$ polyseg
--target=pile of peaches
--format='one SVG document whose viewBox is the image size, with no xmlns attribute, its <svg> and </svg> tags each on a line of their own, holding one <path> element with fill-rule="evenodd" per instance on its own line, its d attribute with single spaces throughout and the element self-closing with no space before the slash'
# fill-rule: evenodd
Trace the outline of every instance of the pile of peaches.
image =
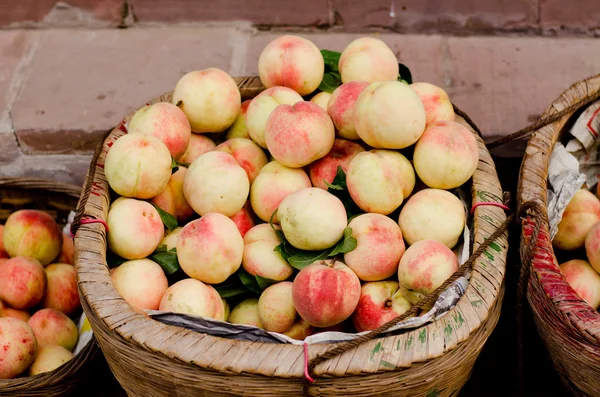
<svg viewBox="0 0 600 397">
<path fill-rule="evenodd" d="M 111 203 L 107 219 L 110 274 L 116 291 L 137 311 L 159 310 L 248 325 L 300 339 L 322 330 L 366 331 L 374 329 L 403 313 L 424 296 L 432 292 L 459 268 L 456 250 L 466 225 L 466 210 L 456 190 L 469 181 L 478 166 L 479 152 L 473 133 L 457 121 L 446 91 L 432 84 L 413 81 L 386 43 L 371 36 L 355 39 L 340 53 L 318 49 L 314 43 L 299 36 L 283 35 L 267 44 L 258 61 L 259 77 L 266 89 L 252 99 L 243 101 L 235 80 L 216 67 L 187 73 L 176 83 L 171 102 L 160 102 L 143 107 L 121 126 L 124 133 L 112 142 L 103 165 L 107 181 L 118 198 Z"/>
<path fill-rule="evenodd" d="M 73 358 L 73 352 L 78 340 L 78 328 L 73 320 L 81 311 L 75 270 L 73 266 L 74 247 L 71 237 L 62 233 L 59 226 L 51 216 L 46 213 L 35 210 L 18 210 L 9 216 L 4 226 L 0 226 L 0 379 L 9 379 L 21 376 L 31 376 L 54 370 Z"/>
</svg>

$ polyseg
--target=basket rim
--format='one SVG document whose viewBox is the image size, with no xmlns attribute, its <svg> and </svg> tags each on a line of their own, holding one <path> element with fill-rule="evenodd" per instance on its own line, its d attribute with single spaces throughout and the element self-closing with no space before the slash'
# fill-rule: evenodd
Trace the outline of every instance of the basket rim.
<svg viewBox="0 0 600 397">
<path fill-rule="evenodd" d="M 192 361 L 190 354 L 179 352 L 171 348 L 171 340 L 190 339 L 208 347 L 223 343 L 224 350 L 229 350 L 233 344 L 278 346 L 272 351 L 295 357 L 303 357 L 303 347 L 298 345 L 263 343 L 232 340 L 199 333 L 160 323 L 134 311 L 115 290 L 111 283 L 106 262 L 106 235 L 104 227 L 96 223 L 81 225 L 75 235 L 76 265 L 80 287 L 89 310 L 88 317 L 96 317 L 104 328 L 113 334 L 108 337 L 119 337 L 139 348 L 160 354 L 166 359 L 175 360 L 211 370 L 240 373 L 245 371 L 225 357 L 203 357 L 196 355 Z M 394 370 L 420 362 L 432 360 L 452 350 L 465 341 L 485 323 L 491 311 L 503 294 L 508 243 L 506 231 L 498 240 L 494 247 L 476 261 L 466 293 L 449 313 L 437 321 L 400 335 L 375 339 L 352 351 L 370 352 L 372 361 L 377 363 L 362 373 L 371 373 Z M 480 153 L 480 160 L 472 181 L 472 203 L 495 201 L 502 204 L 502 189 L 495 170 L 493 161 L 481 137 L 470 124 L 457 114 L 457 120 L 475 135 Z M 103 158 L 114 141 L 126 133 L 125 125 L 137 109 L 129 114 L 109 135 L 107 139 L 101 143 L 100 160 L 95 170 L 90 199 L 81 210 L 88 216 L 105 220 L 109 205 L 107 193 L 109 189 L 103 174 Z M 475 210 L 474 223 L 474 249 L 506 219 L 506 215 L 500 207 L 480 206 Z M 393 341 L 399 347 L 403 345 L 410 346 L 420 338 L 421 347 L 413 347 L 411 357 L 397 357 L 393 370 L 383 358 L 381 344 Z M 257 76 L 234 77 L 242 94 L 242 99 L 255 96 L 264 89 Z M 331 369 L 328 361 L 317 366 L 314 373 L 318 376 L 324 374 L 336 376 Z M 320 344 L 310 346 L 310 356 L 318 355 L 332 344 Z M 302 365 L 296 360 L 289 376 L 303 378 Z M 146 103 L 145 105 L 163 101 L 170 101 L 170 92 Z M 277 376 L 277 369 L 264 370 L 271 376 Z M 166 338 L 156 338 L 157 334 L 164 334 Z"/>
</svg>

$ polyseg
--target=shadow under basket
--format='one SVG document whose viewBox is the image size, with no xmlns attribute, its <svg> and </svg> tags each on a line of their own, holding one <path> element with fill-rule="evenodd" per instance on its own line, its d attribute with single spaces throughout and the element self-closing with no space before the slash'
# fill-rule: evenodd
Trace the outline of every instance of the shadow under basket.
<svg viewBox="0 0 600 397">
<path fill-rule="evenodd" d="M 98 223 L 86 223 L 78 228 L 75 239 L 76 263 L 84 308 L 100 345 L 116 378 L 131 397 L 180 396 L 303 396 L 305 383 L 303 346 L 299 345 L 240 341 L 213 336 L 161 323 L 136 312 L 121 298 L 112 285 L 106 260 L 107 243 L 105 227 Z M 316 381 L 306 388 L 309 396 L 370 396 L 393 395 L 428 396 L 455 396 L 467 381 L 481 349 L 497 322 L 503 297 L 507 239 L 506 231 L 476 262 L 466 293 L 452 310 L 437 321 L 399 335 L 377 338 L 316 366 L 313 375 Z M 106 139 L 98 148 L 87 177 L 86 188 L 77 213 L 87 218 L 107 220 L 110 194 L 103 167 L 106 155 L 113 142 L 126 133 L 125 124 L 133 116 L 133 111 Z M 481 138 L 461 116 L 456 120 L 470 129 L 476 137 L 480 154 L 479 166 L 472 179 L 472 203 L 494 201 L 502 204 L 503 194 L 491 157 Z M 504 210 L 491 206 L 480 206 L 475 210 L 474 221 L 470 226 L 474 237 L 473 251 L 507 219 Z M 257 76 L 235 78 L 244 100 L 252 98 L 264 89 Z M 309 359 L 336 345 L 330 344 L 314 344 L 309 346 Z M 170 102 L 171 94 L 166 94 L 148 103 Z"/>
<path fill-rule="evenodd" d="M 67 222 L 69 213 L 75 210 L 80 197 L 81 187 L 44 179 L 30 178 L 6 178 L 0 177 L 0 223 L 4 224 L 9 215 L 15 211 L 23 209 L 32 209 L 44 211 L 52 216 L 62 228 Z M 53 371 L 30 377 L 21 377 L 13 379 L 0 379 L 0 397 L 57 397 L 71 395 L 73 391 L 77 390 L 86 377 L 88 365 L 96 355 L 99 350 L 94 338 L 70 361 Z"/>
</svg>

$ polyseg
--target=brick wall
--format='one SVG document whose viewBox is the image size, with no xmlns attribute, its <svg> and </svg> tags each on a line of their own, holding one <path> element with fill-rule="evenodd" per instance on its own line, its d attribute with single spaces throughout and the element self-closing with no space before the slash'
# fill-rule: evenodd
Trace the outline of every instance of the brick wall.
<svg viewBox="0 0 600 397">
<path fill-rule="evenodd" d="M 172 89 L 179 78 L 188 71 L 214 66 L 234 75 L 256 74 L 258 57 L 264 45 L 285 30 L 295 32 L 315 42 L 319 47 L 341 51 L 353 38 L 372 33 L 387 42 L 401 61 L 410 67 L 416 80 L 427 81 L 443 86 L 457 105 L 468 113 L 489 138 L 510 133 L 536 120 L 547 105 L 573 82 L 600 72 L 600 40 L 593 37 L 600 34 L 600 1 L 518 0 L 467 0 L 403 1 L 305 0 L 301 2 L 277 0 L 230 0 L 210 1 L 176 0 L 66 0 L 70 5 L 52 0 L 22 0 L 0 7 L 0 175 L 34 175 L 81 183 L 85 174 L 95 140 L 130 111 L 140 106 L 148 99 Z"/>
</svg>

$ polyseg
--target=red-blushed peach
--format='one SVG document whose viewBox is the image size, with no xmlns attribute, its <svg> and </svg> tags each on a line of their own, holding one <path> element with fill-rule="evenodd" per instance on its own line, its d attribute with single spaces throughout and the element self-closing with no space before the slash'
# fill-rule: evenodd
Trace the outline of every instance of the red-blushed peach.
<svg viewBox="0 0 600 397">
<path fill-rule="evenodd" d="M 429 187 L 443 189 L 451 189 L 459 187 L 470 179 L 477 168 L 479 160 L 479 148 L 473 134 L 464 126 L 456 122 L 438 121 L 429 126 L 414 147 L 413 162 L 415 170 L 420 179 Z"/>
<path fill-rule="evenodd" d="M 333 92 L 327 106 L 327 111 L 333 122 L 336 128 L 337 134 L 339 137 L 351 140 L 356 140 L 361 139 L 356 132 L 354 124 L 354 112 L 356 100 L 369 83 L 364 81 L 353 81 L 341 85 L 337 88 Z"/>
<path fill-rule="evenodd" d="M 179 165 L 179 169 L 174 173 L 171 176 L 168 183 L 162 191 L 156 196 L 152 198 L 151 202 L 177 218 L 178 222 L 183 223 L 187 222 L 195 214 L 194 210 L 186 200 L 183 189 L 187 168 Z"/>
<path fill-rule="evenodd" d="M 292 297 L 292 282 L 284 281 L 268 286 L 261 294 L 258 301 L 258 315 L 260 320 L 263 325 L 265 330 L 272 332 L 277 332 L 282 333 L 288 331 L 294 324 L 297 317 L 297 314 Z"/>
<path fill-rule="evenodd" d="M 586 237 L 591 228 L 600 221 L 600 201 L 594 194 L 587 190 L 583 189 L 579 189 L 568 204 L 563 213 L 562 218 L 558 225 L 558 231 L 554 237 L 553 242 L 554 247 L 564 250 L 572 250 L 580 248 L 584 246 Z"/>
<path fill-rule="evenodd" d="M 20 310 L 11 308 L 5 305 L 3 309 L 3 312 L 1 317 L 7 317 L 14 318 L 20 320 L 24 322 L 28 322 L 28 321 L 31 316 L 29 312 L 25 310 Z"/>
<path fill-rule="evenodd" d="M 397 149 L 405 148 L 417 142 L 425 130 L 426 116 L 424 107 L 419 97 L 407 84 L 397 81 L 388 81 L 372 83 L 364 89 L 356 100 L 353 120 L 356 133 L 365 143 L 374 148 Z"/>
<path fill-rule="evenodd" d="M 192 131 L 198 133 L 207 133 L 224 131 L 234 123 L 241 107 L 241 97 L 240 92 L 234 80 L 225 72 L 216 68 L 207 68 L 207 69 L 189 72 L 178 81 L 173 92 L 172 103 L 178 106 L 186 115 L 190 123 Z"/>
<path fill-rule="evenodd" d="M 253 276 L 257 275 L 261 277 L 277 281 L 283 281 L 292 275 L 293 269 L 285 259 L 274 249 L 281 243 L 275 232 L 267 222 L 256 226 L 249 230 L 244 237 L 244 251 L 242 261 L 242 265 L 245 270 Z"/>
<path fill-rule="evenodd" d="M 447 191 L 439 189 L 425 189 L 414 194 L 405 204 L 400 213 L 398 221 L 405 241 L 410 245 L 422 240 L 435 240 L 445 245 L 449 248 L 453 248 L 462 234 L 466 220 L 466 210 L 458 197 Z"/>
<path fill-rule="evenodd" d="M 247 298 L 241 302 L 232 309 L 228 319 L 229 322 L 233 324 L 240 324 L 258 327 L 259 328 L 264 329 L 264 328 L 258 315 L 258 298 Z"/>
<path fill-rule="evenodd" d="M 265 47 L 260 55 L 258 62 L 258 69 L 260 80 L 266 88 L 277 86 L 289 87 L 303 96 L 311 93 L 317 89 L 323 79 L 324 71 L 324 60 L 317 46 L 309 40 L 295 35 L 284 35 L 276 38 Z"/>
<path fill-rule="evenodd" d="M 350 317 L 358 305 L 361 293 L 361 286 L 360 281 L 354 272 L 340 261 L 331 259 L 317 261 L 306 267 L 298 273 L 293 282 L 292 293 L 294 304 L 299 315 L 310 324 L 318 328 L 328 327 L 340 323 Z"/>
<path fill-rule="evenodd" d="M 25 322 L 12 318 L 5 317 L 0 319 L 0 355 L 0 379 L 11 379 L 16 377 L 23 373 L 31 364 L 34 360 L 38 349 L 36 339 L 32 330 Z"/>
<path fill-rule="evenodd" d="M 72 359 L 75 355 L 70 351 L 61 346 L 55 345 L 44 345 L 39 348 L 35 359 L 29 368 L 28 373 L 29 376 L 34 376 L 39 374 L 53 371 Z"/>
<path fill-rule="evenodd" d="M 81 308 L 77 284 L 77 278 L 75 269 L 72 265 L 60 263 L 48 265 L 45 269 L 47 278 L 47 289 L 42 304 L 42 308 L 52 308 L 62 312 L 69 316 L 76 314 Z"/>
<path fill-rule="evenodd" d="M 353 270 L 356 275 L 363 281 L 377 281 L 387 279 L 397 272 L 399 262 L 405 250 L 405 246 L 400 228 L 396 222 L 384 215 L 373 213 L 366 213 L 353 218 L 348 225 L 352 230 L 352 236 L 356 238 L 357 244 L 356 249 L 344 254 L 344 263 Z"/>
<path fill-rule="evenodd" d="M 224 310 L 223 321 L 227 322 L 229 318 L 230 312 L 230 307 L 228 303 L 225 299 L 222 298 L 221 300 L 223 304 Z M 215 291 L 216 293 L 216 290 Z M 218 295 L 218 292 L 217 293 Z"/>
<path fill-rule="evenodd" d="M 342 139 L 335 139 L 333 146 L 329 153 L 322 158 L 312 163 L 308 166 L 308 170 L 310 177 L 313 186 L 326 190 L 328 189 L 327 183 L 331 184 L 336 176 L 338 166 L 341 166 L 344 172 L 347 172 L 350 162 L 355 155 L 366 150 L 360 144 Z"/>
<path fill-rule="evenodd" d="M 402 154 L 397 152 L 398 151 L 374 149 L 369 152 L 374 153 L 388 161 L 392 166 L 395 169 L 400 172 L 401 175 L 403 196 L 405 200 L 413 191 L 416 183 L 416 178 L 415 171 L 410 161 Z"/>
<path fill-rule="evenodd" d="M 108 246 L 111 251 L 120 256 L 126 259 L 141 259 L 150 255 L 158 246 L 164 235 L 164 226 L 159 214 L 152 204 L 145 201 L 128 198 L 120 197 L 112 203 L 109 209 L 107 220 L 108 228 Z"/>
<path fill-rule="evenodd" d="M 226 132 L 225 139 L 228 140 L 234 138 L 250 138 L 246 124 L 246 118 L 247 110 L 251 100 L 246 100 L 241 103 L 241 107 L 236 119 L 232 125 L 228 128 Z"/>
<path fill-rule="evenodd" d="M 113 271 L 111 275 L 111 280 L 118 293 L 137 311 L 141 312 L 144 310 L 157 310 L 160 302 L 166 291 L 169 286 L 168 281 L 160 265 L 149 259 L 139 259 L 124 262 Z"/>
<path fill-rule="evenodd" d="M 399 288 L 398 282 L 394 281 L 379 281 L 377 282 L 368 282 L 362 285 L 361 292 L 361 296 L 357 307 L 352 316 L 352 321 L 354 326 L 358 332 L 368 331 L 373 330 L 401 315 L 411 309 L 411 304 L 403 295 Z"/>
<path fill-rule="evenodd" d="M 74 244 L 72 239 L 69 234 L 63 232 L 63 242 L 62 247 L 60 253 L 58 257 L 55 261 L 57 263 L 64 263 L 74 265 L 75 261 L 74 260 Z"/>
<path fill-rule="evenodd" d="M 129 134 L 123 136 L 116 140 L 109 150 L 106 156 L 104 169 L 106 178 L 111 188 L 121 196 L 142 199 L 148 199 L 157 195 L 165 188 L 171 176 L 172 157 L 166 145 L 159 139 L 151 135 Z"/>
<path fill-rule="evenodd" d="M 67 316 L 63 313 L 54 309 L 46 308 L 38 311 L 29 319 L 28 324 L 34 332 L 39 347 L 46 345 L 59 345 L 70 351 L 72 351 L 76 345 L 78 338 L 78 331 L 74 322 Z"/>
<path fill-rule="evenodd" d="M 304 188 L 308 188 L 312 186 L 309 177 L 303 169 L 290 168 L 283 165 L 276 161 L 272 161 L 263 167 L 251 186 L 250 193 L 250 200 L 253 211 L 262 221 L 269 222 L 273 213 L 277 210 L 282 200 L 290 194 Z M 277 223 L 277 217 L 273 217 L 273 221 Z"/>
<path fill-rule="evenodd" d="M 260 146 L 265 149 L 267 148 L 265 137 L 265 130 L 267 123 L 269 117 L 275 108 L 282 104 L 292 105 L 304 100 L 298 93 L 291 89 L 286 87 L 271 87 L 262 92 L 253 99 L 248 107 L 246 118 L 246 125 L 251 139 Z"/>
<path fill-rule="evenodd" d="M 424 294 L 428 294 L 432 292 L 454 273 L 458 270 L 458 260 L 455 254 L 446 245 L 434 240 L 421 240 L 410 246 L 405 252 L 400 261 L 398 272 L 398 278 L 400 286 L 412 291 Z"/>
<path fill-rule="evenodd" d="M 600 222 L 598 222 L 590 229 L 586 236 L 584 246 L 585 244 L 586 255 L 589 262 L 596 272 L 600 273 Z"/>
<path fill-rule="evenodd" d="M 293 105 L 280 105 L 272 112 L 267 122 L 265 130 L 265 140 L 269 151 L 274 158 L 283 165 L 294 168 L 303 167 L 325 156 L 332 149 L 335 137 L 334 125 L 327 113 L 316 104 L 309 102 L 299 102 Z"/>
<path fill-rule="evenodd" d="M 566 280 L 576 293 L 592 307 L 597 310 L 600 306 L 600 276 L 591 266 L 587 261 L 575 259 L 566 262 L 560 265 L 560 269 Z"/>
<path fill-rule="evenodd" d="M 182 163 L 190 164 L 197 158 L 201 155 L 207 152 L 214 150 L 216 146 L 215 142 L 209 137 L 205 135 L 196 134 L 192 134 L 190 140 L 187 150 L 179 160 Z"/>
<path fill-rule="evenodd" d="M 217 146 L 215 150 L 227 153 L 233 156 L 237 162 L 246 172 L 250 183 L 252 183 L 260 171 L 268 162 L 266 155 L 262 148 L 252 141 L 252 140 L 244 138 L 232 138 Z"/>
<path fill-rule="evenodd" d="M 232 155 L 218 151 L 212 151 L 199 156 L 190 166 L 186 173 L 183 188 L 184 196 L 195 212 L 202 216 L 211 212 L 217 212 L 229 217 L 234 215 L 241 210 L 247 199 L 250 187 L 250 183 L 245 170 L 240 166 Z"/>
<path fill-rule="evenodd" d="M 173 230 L 166 233 L 166 234 L 159 244 L 159 247 L 164 244 L 168 252 L 169 251 L 174 248 L 176 248 L 177 241 L 180 233 L 182 229 L 182 227 L 178 227 Z"/>
<path fill-rule="evenodd" d="M 327 108 L 329 100 L 331 96 L 331 94 L 323 91 L 324 92 L 320 92 L 314 96 L 310 99 L 310 102 L 314 103 L 320 107 L 325 111 L 327 112 Z"/>
<path fill-rule="evenodd" d="M 304 250 L 320 250 L 333 246 L 342 238 L 347 222 L 347 214 L 343 204 L 339 198 L 321 189 L 312 187 L 302 189 L 287 196 L 280 203 L 277 215 L 283 232 L 289 243 L 296 248 Z"/>
<path fill-rule="evenodd" d="M 164 311 L 203 317 L 222 321 L 224 310 L 222 301 L 217 292 L 215 295 L 213 287 L 198 280 L 192 279 L 185 279 L 177 282 L 168 288 L 160 302 L 159 310 Z"/>
<path fill-rule="evenodd" d="M 54 219 L 46 213 L 36 210 L 19 210 L 9 215 L 5 224 L 2 236 L 4 248 L 10 257 L 22 256 L 25 257 L 31 257 L 39 261 L 44 266 L 48 264 L 59 255 L 62 245 L 62 234 L 60 228 Z"/>
<path fill-rule="evenodd" d="M 47 287 L 47 279 L 45 271 L 40 262 L 33 258 L 25 257 L 15 257 L 0 265 L 0 299 L 9 306 L 16 309 L 27 309 L 36 305 L 42 301 Z"/>
<path fill-rule="evenodd" d="M 364 211 L 386 215 L 391 213 L 402 204 L 404 197 L 404 190 L 409 183 L 404 177 L 403 170 L 397 167 L 398 162 L 392 160 L 381 150 L 373 150 L 358 153 L 350 162 L 346 176 L 346 180 L 348 191 L 354 202 Z M 395 151 L 396 155 L 403 156 Z"/>
<path fill-rule="evenodd" d="M 230 218 L 236 225 L 242 237 L 244 237 L 247 232 L 256 224 L 255 220 L 255 216 L 252 209 L 251 204 L 249 200 L 247 200 L 243 208 L 231 217 Z"/>
<path fill-rule="evenodd" d="M 424 106 L 426 115 L 426 125 L 427 127 L 438 121 L 455 121 L 455 115 L 453 107 L 448 95 L 442 88 L 432 84 L 424 82 L 416 82 L 409 85 L 417 94 L 421 100 Z"/>
<path fill-rule="evenodd" d="M 5 249 L 3 241 L 3 235 L 4 225 L 0 225 L 0 258 L 9 258 L 9 256 Z"/>
<path fill-rule="evenodd" d="M 345 83 L 352 81 L 360 81 L 375 82 L 391 80 L 397 80 L 399 73 L 399 65 L 395 55 L 384 41 L 371 37 L 361 37 L 351 42 L 343 51 L 339 59 L 338 68 L 340 72 L 342 82 Z"/>
<path fill-rule="evenodd" d="M 292 339 L 299 340 L 303 340 L 314 332 L 314 327 L 305 320 L 300 317 L 298 317 L 290 329 L 282 333 Z"/>
<path fill-rule="evenodd" d="M 188 276 L 206 283 L 215 284 L 223 282 L 231 275 L 238 270 L 241 265 L 244 247 L 244 242 L 234 222 L 222 214 L 216 213 L 207 213 L 202 218 L 192 221 L 184 226 L 177 241 L 177 254 L 180 266 Z"/>
<path fill-rule="evenodd" d="M 133 116 L 129 122 L 127 128 L 129 134 L 143 134 L 155 136 L 161 140 L 167 147 L 172 157 L 178 160 L 186 152 L 191 136 L 191 126 L 184 112 L 176 106 L 167 102 L 160 102 L 154 104 L 145 106 L 137 111 Z"/>
<path fill-rule="evenodd" d="M 225 312 L 225 307 L 226 303 L 221 297 L 217 290 L 213 286 L 206 284 L 208 288 L 209 292 L 212 296 L 213 301 L 217 302 L 216 307 L 214 318 L 216 320 L 222 321 L 226 321 Z"/>
</svg>

